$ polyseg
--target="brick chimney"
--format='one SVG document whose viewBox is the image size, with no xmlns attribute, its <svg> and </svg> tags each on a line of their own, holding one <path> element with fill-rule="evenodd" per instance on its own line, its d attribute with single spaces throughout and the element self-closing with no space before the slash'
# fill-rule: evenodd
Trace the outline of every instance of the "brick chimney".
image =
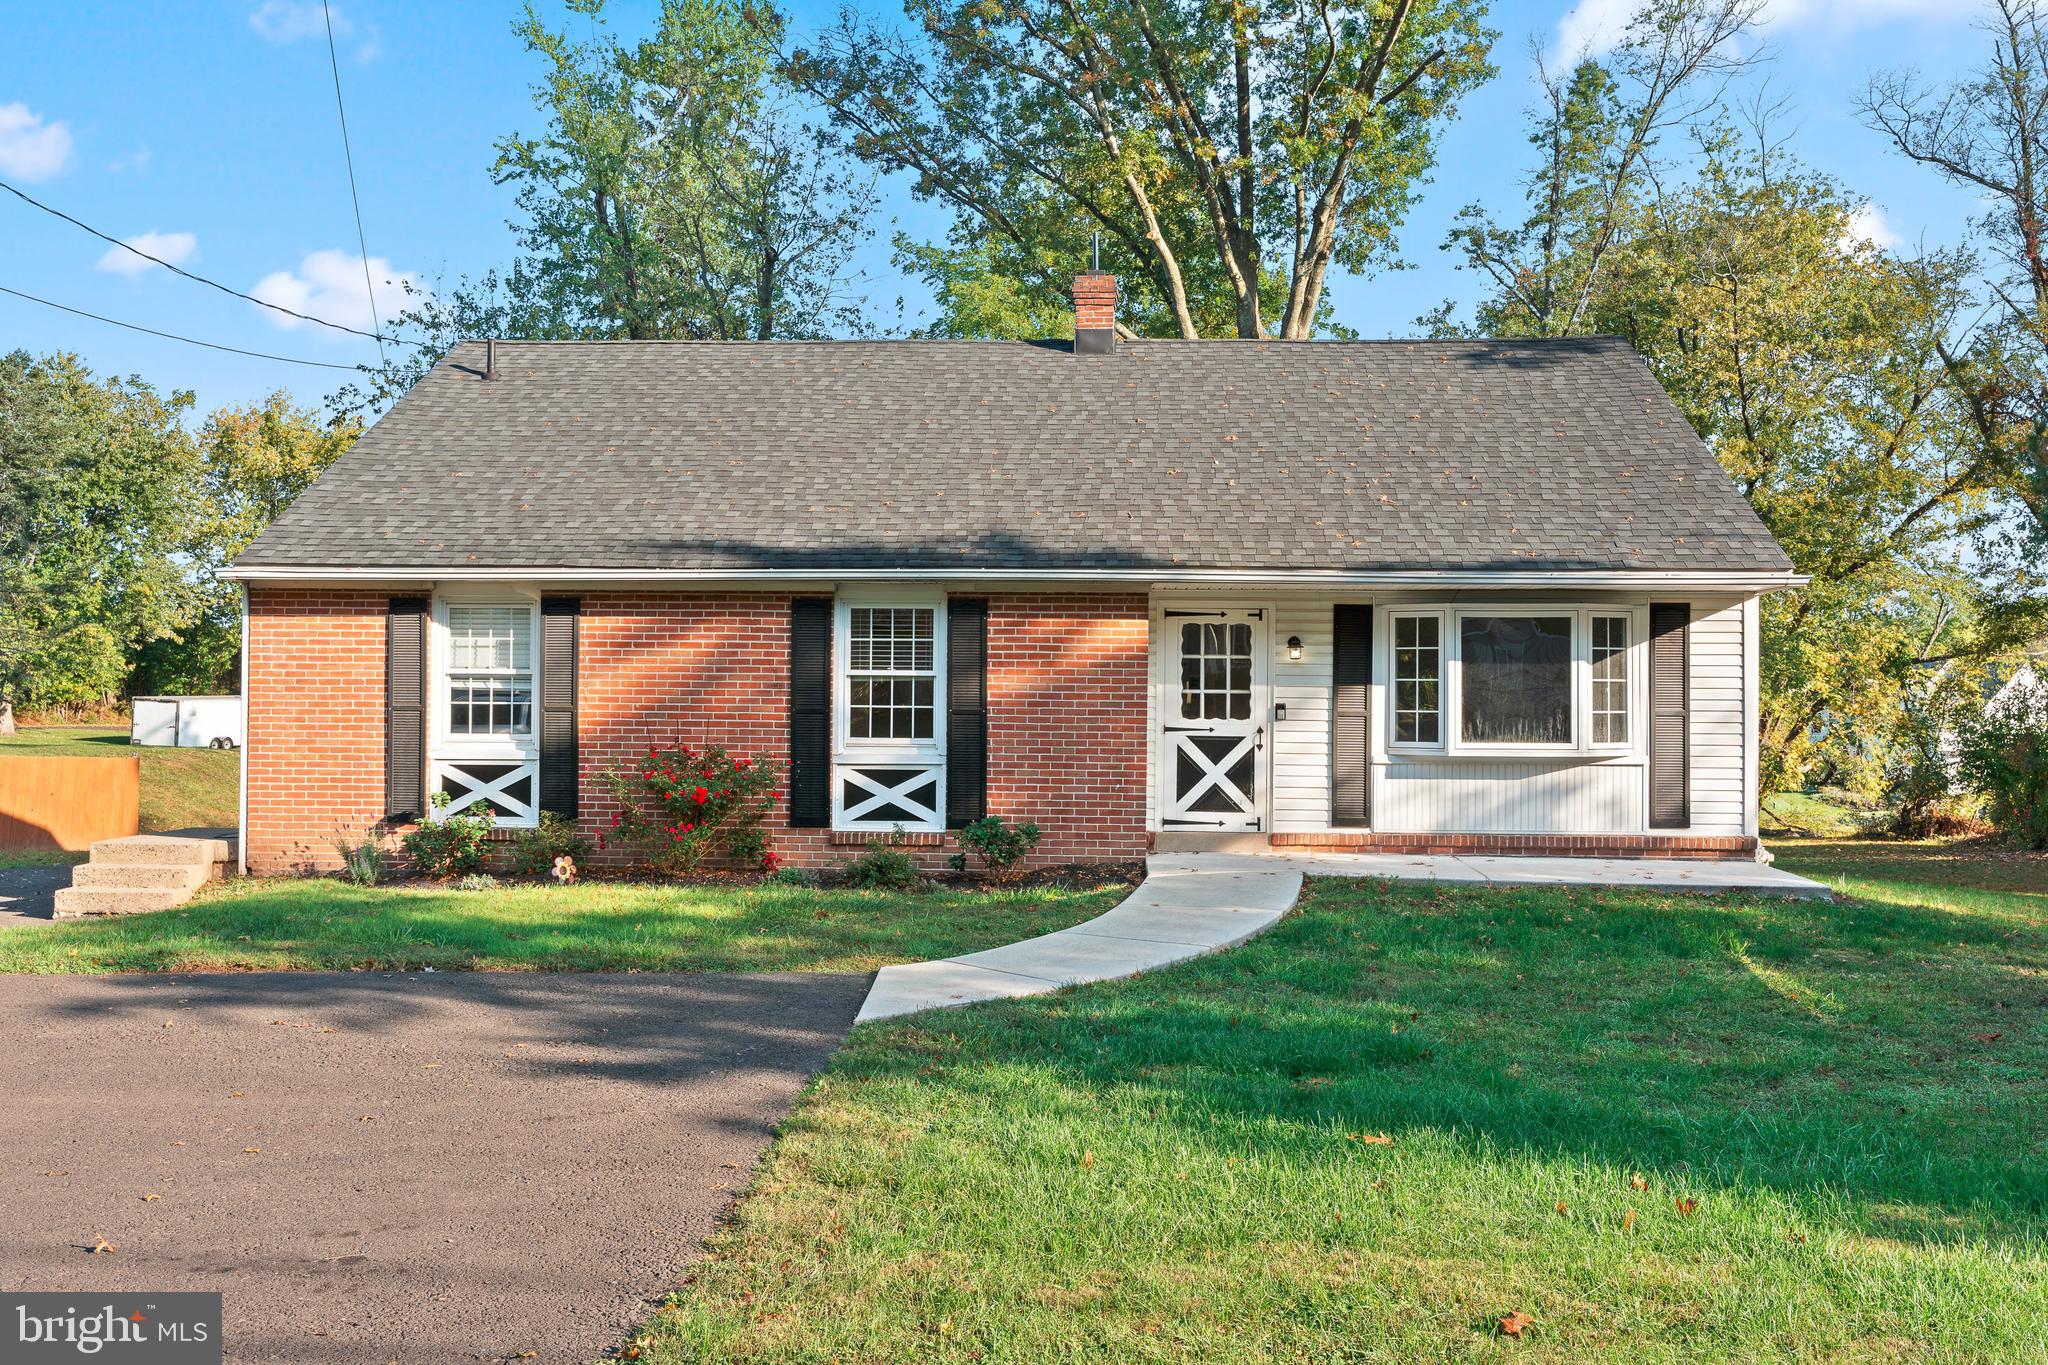
<svg viewBox="0 0 2048 1365">
<path fill-rule="evenodd" d="M 1103 271 L 1098 267 L 1075 276 L 1072 293 L 1075 310 L 1075 354 L 1090 355 L 1109 353 L 1114 343 L 1118 287 L 1115 275 Z"/>
</svg>

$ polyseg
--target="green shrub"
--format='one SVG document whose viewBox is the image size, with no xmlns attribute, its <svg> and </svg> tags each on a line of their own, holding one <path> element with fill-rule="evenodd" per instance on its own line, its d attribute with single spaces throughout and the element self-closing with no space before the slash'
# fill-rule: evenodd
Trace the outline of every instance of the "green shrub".
<svg viewBox="0 0 2048 1365">
<path fill-rule="evenodd" d="M 990 876 L 999 879 L 1009 876 L 1040 841 L 1040 831 L 1034 822 L 1024 821 L 1008 826 L 1000 816 L 988 815 L 961 828 L 956 835 L 963 851 L 951 859 L 955 871 L 966 871 L 968 853 L 976 855 Z"/>
<path fill-rule="evenodd" d="M 902 850 L 907 840 L 899 827 L 888 836 L 868 839 L 864 853 L 845 865 L 842 875 L 845 885 L 858 889 L 897 890 L 915 890 L 924 884 L 924 876 L 912 856 Z"/>
<path fill-rule="evenodd" d="M 779 884 L 798 887 L 809 888 L 817 886 L 819 879 L 817 874 L 813 869 L 801 867 L 779 867 L 771 875 L 770 880 Z"/>
<path fill-rule="evenodd" d="M 402 847 L 420 874 L 433 877 L 459 876 L 484 871 L 488 837 L 495 826 L 495 817 L 487 807 L 452 814 L 445 812 L 450 800 L 445 792 L 436 792 L 431 799 L 429 816 L 401 838 Z"/>
<path fill-rule="evenodd" d="M 2005 835 L 2031 849 L 2048 849 L 2048 685 L 2036 682 L 2028 686 L 2018 686 L 1963 727 L 1960 733 L 1959 775 L 1965 784 L 1984 798 L 1991 822 Z"/>
<path fill-rule="evenodd" d="M 375 835 L 339 831 L 335 836 L 334 845 L 342 861 L 341 875 L 346 881 L 359 886 L 372 886 L 380 880 L 383 870 L 381 854 Z"/>
<path fill-rule="evenodd" d="M 555 812 L 543 812 L 536 827 L 519 833 L 513 841 L 511 859 L 514 872 L 526 877 L 552 877 L 557 858 L 567 856 L 580 868 L 588 861 L 595 849 L 593 841 L 581 833 L 573 821 Z"/>
<path fill-rule="evenodd" d="M 627 772 L 612 770 L 604 779 L 621 807 L 611 825 L 617 837 L 638 850 L 649 865 L 669 875 L 687 874 L 714 850 L 740 863 L 773 868 L 764 823 L 772 808 L 780 774 L 774 762 L 763 757 L 734 757 L 718 745 L 699 749 L 680 744 L 665 750 L 652 748 Z"/>
<path fill-rule="evenodd" d="M 466 892 L 478 892 L 494 890 L 499 886 L 497 879 L 488 873 L 473 873 L 463 876 L 457 883 L 457 889 Z"/>
</svg>

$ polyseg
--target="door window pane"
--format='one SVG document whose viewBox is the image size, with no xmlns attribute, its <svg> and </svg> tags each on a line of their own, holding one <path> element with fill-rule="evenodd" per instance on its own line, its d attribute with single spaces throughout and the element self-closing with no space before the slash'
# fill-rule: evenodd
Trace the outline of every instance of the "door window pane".
<svg viewBox="0 0 2048 1365">
<path fill-rule="evenodd" d="M 1185 720 L 1243 720 L 1251 718 L 1252 630 L 1249 624 L 1185 624 L 1180 629 L 1181 718 Z"/>
<path fill-rule="evenodd" d="M 1572 619 L 1568 616 L 1528 616 L 1487 615 L 1460 618 L 1462 737 L 1467 742 L 1481 744 L 1572 744 Z"/>
</svg>

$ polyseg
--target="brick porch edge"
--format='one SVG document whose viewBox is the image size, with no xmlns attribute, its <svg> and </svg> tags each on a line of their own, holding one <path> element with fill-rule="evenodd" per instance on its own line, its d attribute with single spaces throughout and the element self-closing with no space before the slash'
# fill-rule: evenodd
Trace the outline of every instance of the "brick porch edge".
<svg viewBox="0 0 2048 1365">
<path fill-rule="evenodd" d="M 1759 841 L 1747 836 L 1593 834 L 1470 834 L 1313 832 L 1270 834 L 1269 843 L 1272 848 L 1430 855 L 1503 855 L 1740 860 L 1755 858 Z"/>
</svg>

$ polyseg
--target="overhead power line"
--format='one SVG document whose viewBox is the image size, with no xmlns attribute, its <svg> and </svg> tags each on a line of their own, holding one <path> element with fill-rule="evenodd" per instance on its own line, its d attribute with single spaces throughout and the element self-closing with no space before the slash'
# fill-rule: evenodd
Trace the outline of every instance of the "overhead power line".
<svg viewBox="0 0 2048 1365">
<path fill-rule="evenodd" d="M 372 315 L 373 331 L 379 333 L 378 340 L 380 363 L 384 363 L 383 339 L 379 322 L 353 165 L 329 6 L 327 0 L 322 0 L 323 16 L 325 23 L 347 174 L 359 243 L 359 254 L 365 275 L 366 295 Z"/>
<path fill-rule="evenodd" d="M 219 351 L 297 365 L 353 371 L 359 367 L 339 363 L 310 360 L 253 351 L 175 334 L 123 321 L 54 302 L 1 285 L 0 292 L 47 307 L 129 330 Z"/>
<path fill-rule="evenodd" d="M 0 187 L 30 205 L 63 220 L 100 239 L 186 278 L 235 297 L 301 320 L 383 343 L 387 340 L 402 342 L 404 338 L 386 337 L 377 332 L 366 332 L 291 309 L 251 295 L 187 270 L 133 246 L 31 196 L 5 181 L 0 181 Z"/>
</svg>

